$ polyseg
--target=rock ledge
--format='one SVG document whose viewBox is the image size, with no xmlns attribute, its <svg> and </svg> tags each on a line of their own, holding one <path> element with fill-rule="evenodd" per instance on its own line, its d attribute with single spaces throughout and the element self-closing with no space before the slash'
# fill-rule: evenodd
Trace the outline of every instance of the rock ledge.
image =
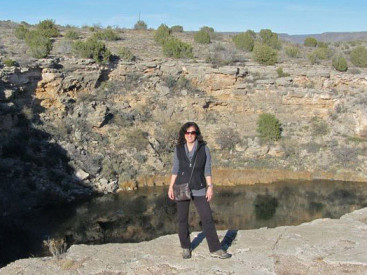
<svg viewBox="0 0 367 275">
<path fill-rule="evenodd" d="M 367 207 L 345 215 L 338 219 L 321 219 L 295 226 L 284 226 L 271 229 L 265 228 L 254 230 L 240 230 L 218 231 L 220 239 L 225 239 L 224 244 L 233 255 L 232 259 L 224 260 L 214 259 L 209 256 L 206 241 L 202 239 L 202 234 L 192 233 L 194 247 L 192 259 L 183 260 L 180 255 L 181 251 L 177 235 L 167 235 L 151 241 L 134 244 L 73 245 L 64 256 L 58 259 L 49 257 L 43 258 L 33 258 L 18 260 L 1 269 L 0 274 L 367 274 Z"/>
</svg>

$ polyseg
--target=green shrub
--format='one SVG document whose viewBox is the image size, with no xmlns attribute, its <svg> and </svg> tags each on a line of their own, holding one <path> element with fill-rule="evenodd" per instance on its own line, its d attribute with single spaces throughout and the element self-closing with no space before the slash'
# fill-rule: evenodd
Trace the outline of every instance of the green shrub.
<svg viewBox="0 0 367 275">
<path fill-rule="evenodd" d="M 316 47 L 318 43 L 318 42 L 315 38 L 311 37 L 307 37 L 304 41 L 304 46 L 309 47 Z"/>
<path fill-rule="evenodd" d="M 162 45 L 163 45 L 166 40 L 171 36 L 171 31 L 167 25 L 163 24 L 161 24 L 155 32 L 154 35 L 154 40 L 158 43 Z"/>
<path fill-rule="evenodd" d="M 193 53 L 192 51 L 193 49 L 191 45 L 187 43 L 185 43 L 178 39 L 173 37 L 168 39 L 167 39 L 163 45 L 163 53 L 165 56 L 177 58 L 193 58 Z"/>
<path fill-rule="evenodd" d="M 338 56 L 334 58 L 332 62 L 332 65 L 337 71 L 344 72 L 348 70 L 348 67 L 346 59 L 342 56 Z"/>
<path fill-rule="evenodd" d="M 327 48 L 318 48 L 313 51 L 313 52 L 308 55 L 308 58 L 312 65 L 313 64 L 318 63 L 322 60 L 325 60 L 330 59 L 333 53 L 331 49 Z"/>
<path fill-rule="evenodd" d="M 47 20 L 40 21 L 36 26 L 38 31 L 48 38 L 55 37 L 59 36 L 59 31 L 57 27 L 56 26 L 55 21 L 50 19 L 45 19 Z"/>
<path fill-rule="evenodd" d="M 15 33 L 15 37 L 21 40 L 24 40 L 26 36 L 29 31 L 27 27 L 24 25 L 20 25 L 16 28 Z"/>
<path fill-rule="evenodd" d="M 75 54 L 80 57 L 85 58 L 90 58 L 94 59 L 97 63 L 107 63 L 109 62 L 111 57 L 111 53 L 106 47 L 104 43 L 93 38 L 90 38 L 84 42 L 82 41 L 78 41 L 74 42 L 72 46 L 74 54 Z"/>
<path fill-rule="evenodd" d="M 216 46 L 212 52 L 211 50 L 206 58 L 206 63 L 211 63 L 214 67 L 218 67 L 232 64 L 241 60 L 235 51 L 229 49 L 217 47 Z"/>
<path fill-rule="evenodd" d="M 244 50 L 251 52 L 253 50 L 255 42 L 256 35 L 254 31 L 250 30 L 247 31 L 234 36 L 233 39 L 234 45 L 235 43 L 236 48 Z"/>
<path fill-rule="evenodd" d="M 350 46 L 354 47 L 357 46 L 361 45 L 361 41 L 356 40 L 354 41 L 349 41 Z"/>
<path fill-rule="evenodd" d="M 366 68 L 367 66 L 367 50 L 366 48 L 362 46 L 359 46 L 357 47 L 351 51 L 350 55 L 350 59 L 353 64 L 358 67 Z"/>
<path fill-rule="evenodd" d="M 328 48 L 328 43 L 319 41 L 318 43 L 317 41 L 317 47 L 320 48 Z"/>
<path fill-rule="evenodd" d="M 119 35 L 114 31 L 111 29 L 104 29 L 106 30 L 99 31 L 95 33 L 94 33 L 93 37 L 98 40 L 115 41 L 120 39 Z"/>
<path fill-rule="evenodd" d="M 2 61 L 2 62 L 5 66 L 9 67 L 16 66 L 17 64 L 17 62 L 9 58 Z"/>
<path fill-rule="evenodd" d="M 140 20 L 135 23 L 134 28 L 136 30 L 147 30 L 147 25 L 144 21 Z"/>
<path fill-rule="evenodd" d="M 274 49 L 280 49 L 281 47 L 281 43 L 278 38 L 278 35 L 270 30 L 271 29 L 261 29 L 259 35 L 262 43 L 265 44 Z"/>
<path fill-rule="evenodd" d="M 285 50 L 286 55 L 290 57 L 295 58 L 300 56 L 300 49 L 296 46 L 288 46 L 290 47 L 286 47 Z"/>
<path fill-rule="evenodd" d="M 183 32 L 184 31 L 182 26 L 178 25 L 175 25 L 170 28 L 171 32 Z"/>
<path fill-rule="evenodd" d="M 260 115 L 257 121 L 257 131 L 262 139 L 269 141 L 276 141 L 280 139 L 282 130 L 281 124 L 277 118 L 272 114 L 266 113 Z"/>
<path fill-rule="evenodd" d="M 311 119 L 311 127 L 312 135 L 315 136 L 323 136 L 328 134 L 329 132 L 329 127 L 327 123 L 323 120 L 319 118 L 315 117 Z"/>
<path fill-rule="evenodd" d="M 208 32 L 204 30 L 199 30 L 201 31 L 196 32 L 194 36 L 194 41 L 201 44 L 209 44 L 211 41 L 209 32 Z"/>
<path fill-rule="evenodd" d="M 259 43 L 255 43 L 255 45 L 253 51 L 253 59 L 257 62 L 263 65 L 274 65 L 277 61 L 277 51 L 273 49 L 269 46 L 264 44 Z"/>
<path fill-rule="evenodd" d="M 49 37 L 47 37 L 42 33 L 37 30 L 33 30 L 33 31 L 28 32 L 25 38 L 25 41 L 29 48 L 32 56 L 36 58 L 43 58 L 47 57 L 50 52 L 52 48 L 52 43 Z"/>
<path fill-rule="evenodd" d="M 283 67 L 279 67 L 279 69 L 278 67 L 276 71 L 278 75 L 278 77 L 287 77 L 291 75 L 289 73 L 285 73 L 282 68 Z"/>
<path fill-rule="evenodd" d="M 67 39 L 71 40 L 75 40 L 79 39 L 79 35 L 77 31 L 76 33 L 76 31 L 71 29 L 72 30 L 69 30 L 66 32 L 64 37 Z"/>
<path fill-rule="evenodd" d="M 200 31 L 204 31 L 210 34 L 213 34 L 214 32 L 214 28 L 206 26 L 203 26 L 200 30 Z"/>
<path fill-rule="evenodd" d="M 118 50 L 118 55 L 122 60 L 129 61 L 134 61 L 136 58 L 130 50 L 126 47 L 123 47 Z"/>
</svg>

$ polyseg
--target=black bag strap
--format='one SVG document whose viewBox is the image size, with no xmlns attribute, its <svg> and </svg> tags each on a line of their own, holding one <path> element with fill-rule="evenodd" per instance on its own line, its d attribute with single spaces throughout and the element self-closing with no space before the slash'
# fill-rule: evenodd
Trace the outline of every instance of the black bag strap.
<svg viewBox="0 0 367 275">
<path fill-rule="evenodd" d="M 189 181 L 188 185 L 189 185 L 190 188 L 190 185 L 192 177 L 196 162 L 196 159 L 198 151 L 196 151 L 195 154 L 195 156 L 193 165 Z"/>
</svg>

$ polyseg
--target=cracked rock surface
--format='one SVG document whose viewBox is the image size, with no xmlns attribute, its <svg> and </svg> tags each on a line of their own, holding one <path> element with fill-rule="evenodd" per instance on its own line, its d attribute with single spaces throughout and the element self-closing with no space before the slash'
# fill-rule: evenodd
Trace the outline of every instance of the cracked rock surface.
<svg viewBox="0 0 367 275">
<path fill-rule="evenodd" d="M 345 215 L 338 219 L 321 219 L 295 226 L 286 226 L 269 229 L 217 231 L 224 247 L 234 256 L 226 260 L 215 259 L 210 257 L 206 242 L 199 233 L 192 233 L 193 244 L 194 248 L 192 258 L 187 260 L 182 259 L 177 234 L 164 236 L 147 242 L 136 243 L 95 245 L 73 245 L 65 254 L 58 258 L 51 257 L 22 259 L 8 265 L 0 270 L 0 274 L 367 274 L 367 207 Z"/>
</svg>

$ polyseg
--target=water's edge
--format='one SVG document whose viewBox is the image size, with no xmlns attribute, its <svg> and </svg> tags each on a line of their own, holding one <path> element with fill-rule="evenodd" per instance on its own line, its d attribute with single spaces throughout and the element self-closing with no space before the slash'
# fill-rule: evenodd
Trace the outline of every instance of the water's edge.
<svg viewBox="0 0 367 275">
<path fill-rule="evenodd" d="M 367 183 L 367 178 L 362 175 L 359 175 L 357 172 L 353 173 L 341 170 L 337 171 L 297 171 L 274 169 L 261 169 L 255 168 L 241 169 L 237 169 L 222 167 L 214 167 L 212 172 L 215 185 L 223 186 L 246 185 L 252 185 L 260 183 L 265 184 L 275 183 L 281 181 L 297 181 L 301 180 L 306 181 L 321 180 L 334 181 L 363 182 Z M 164 186 L 169 184 L 171 175 L 169 174 L 165 175 L 161 175 L 149 175 L 137 177 L 136 179 L 119 183 L 120 189 L 118 190 L 134 190 L 140 187 L 149 186 L 149 187 L 158 186 Z"/>
</svg>

